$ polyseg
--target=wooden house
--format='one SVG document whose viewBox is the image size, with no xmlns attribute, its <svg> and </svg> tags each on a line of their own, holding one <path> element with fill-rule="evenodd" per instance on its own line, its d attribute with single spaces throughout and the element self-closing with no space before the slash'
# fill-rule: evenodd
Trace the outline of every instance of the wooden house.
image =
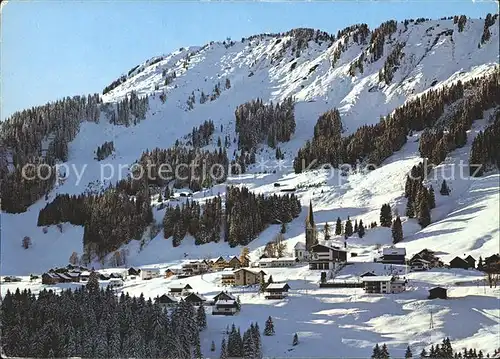
<svg viewBox="0 0 500 359">
<path fill-rule="evenodd" d="M 288 294 L 288 289 L 289 291 L 290 287 L 287 283 L 271 283 L 266 286 L 265 293 L 266 291 L 265 298 L 268 299 L 281 299 L 285 298 Z"/>
<path fill-rule="evenodd" d="M 441 267 L 444 265 L 443 264 L 435 254 L 436 253 L 432 251 L 427 249 L 423 249 L 412 257 L 409 261 L 410 266 L 416 261 L 423 260 L 427 262 L 428 262 L 428 267 L 430 268 Z"/>
<path fill-rule="evenodd" d="M 223 291 L 222 291 L 213 297 L 213 301 L 215 302 L 219 300 L 236 300 L 236 298 L 231 294 L 227 292 Z"/>
<path fill-rule="evenodd" d="M 88 271 L 84 271 L 80 273 L 80 280 L 83 281 L 88 281 L 88 280 L 90 276 L 90 272 Z"/>
<path fill-rule="evenodd" d="M 383 248 L 382 252 L 382 256 L 380 260 L 378 260 L 382 263 L 389 264 L 403 264 L 403 266 L 406 262 L 405 255 L 406 257 L 406 249 L 404 248 L 388 247 L 390 248 Z"/>
<path fill-rule="evenodd" d="M 465 259 L 469 265 L 469 268 L 476 268 L 476 260 L 470 255 L 468 255 Z"/>
<path fill-rule="evenodd" d="M 71 271 L 67 273 L 67 277 L 68 276 L 70 277 L 72 282 L 80 282 L 80 277 L 81 273 L 79 272 Z"/>
<path fill-rule="evenodd" d="M 215 315 L 235 315 L 239 310 L 239 306 L 236 300 L 232 299 L 220 299 L 215 302 L 212 310 L 212 314 Z"/>
<path fill-rule="evenodd" d="M 206 302 L 206 298 L 202 295 L 197 293 L 189 293 L 184 299 L 184 301 L 193 303 L 195 305 L 202 305 Z"/>
<path fill-rule="evenodd" d="M 169 294 L 175 296 L 187 295 L 193 288 L 188 284 L 176 284 L 169 287 Z"/>
<path fill-rule="evenodd" d="M 464 259 L 457 256 L 458 257 L 456 257 L 450 261 L 449 267 L 452 268 L 470 269 L 470 264 Z"/>
<path fill-rule="evenodd" d="M 128 270 L 128 275 L 133 276 L 138 276 L 140 274 L 141 270 L 139 269 L 133 268 L 135 267 L 130 267 Z"/>
<path fill-rule="evenodd" d="M 227 267 L 227 261 L 221 256 L 214 261 L 213 260 L 212 268 L 215 270 L 222 270 Z"/>
<path fill-rule="evenodd" d="M 429 289 L 429 294 L 428 299 L 437 299 L 435 298 L 443 299 L 447 299 L 447 289 L 437 286 L 439 287 L 436 287 Z"/>
<path fill-rule="evenodd" d="M 228 261 L 227 266 L 234 269 L 237 269 L 242 267 L 242 264 L 239 258 L 235 256 Z"/>
<path fill-rule="evenodd" d="M 488 273 L 500 273 L 500 256 L 497 254 L 495 254 L 485 258 L 482 267 L 480 268 L 479 269 L 484 271 Z"/>
<path fill-rule="evenodd" d="M 57 274 L 60 278 L 59 282 L 62 283 L 71 283 L 73 281 L 71 277 L 66 273 L 54 273 Z"/>
<path fill-rule="evenodd" d="M 425 259 L 413 257 L 409 262 L 411 271 L 423 271 L 427 270 L 431 267 L 431 263 Z"/>
<path fill-rule="evenodd" d="M 159 304 L 162 308 L 174 306 L 178 304 L 178 299 L 170 295 L 164 294 L 162 296 L 158 297 L 155 299 L 155 303 Z"/>
<path fill-rule="evenodd" d="M 180 274 L 183 273 L 182 269 L 178 268 L 169 268 L 165 270 L 164 274 L 164 278 L 166 279 Z"/>
<path fill-rule="evenodd" d="M 49 272 L 47 273 L 43 273 L 42 276 L 42 284 L 48 285 L 52 285 L 60 282 L 60 277 L 55 273 Z"/>
<path fill-rule="evenodd" d="M 346 262 L 347 258 L 347 251 L 343 250 L 338 247 L 332 247 L 320 244 L 316 244 L 311 247 L 311 252 L 309 262 L 309 269 L 314 270 L 332 270 L 337 268 L 341 264 Z"/>
<path fill-rule="evenodd" d="M 111 278 L 110 275 L 109 275 L 102 273 L 98 273 L 99 279 L 99 280 L 106 281 L 104 280 L 109 280 Z"/>
</svg>

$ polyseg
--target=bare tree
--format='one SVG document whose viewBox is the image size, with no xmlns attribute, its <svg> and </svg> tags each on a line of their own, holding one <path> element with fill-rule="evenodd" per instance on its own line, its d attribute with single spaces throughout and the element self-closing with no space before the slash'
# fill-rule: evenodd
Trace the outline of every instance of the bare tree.
<svg viewBox="0 0 500 359">
<path fill-rule="evenodd" d="M 70 264 L 75 266 L 79 264 L 79 258 L 77 253 L 75 252 L 73 252 L 70 257 L 69 260 L 69 262 Z"/>
<path fill-rule="evenodd" d="M 283 257 L 286 251 L 287 247 L 285 242 L 284 241 L 284 236 L 282 233 L 278 233 L 275 238 L 276 246 L 276 250 L 277 258 Z"/>
</svg>

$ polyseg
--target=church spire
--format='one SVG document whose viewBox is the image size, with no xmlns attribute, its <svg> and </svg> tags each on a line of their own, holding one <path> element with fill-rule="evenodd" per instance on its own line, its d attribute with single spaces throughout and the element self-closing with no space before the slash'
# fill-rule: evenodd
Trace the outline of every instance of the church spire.
<svg viewBox="0 0 500 359">
<path fill-rule="evenodd" d="M 307 217 L 306 218 L 306 226 L 314 227 L 315 225 L 313 213 L 312 199 L 311 201 L 310 199 L 310 203 Z"/>
<path fill-rule="evenodd" d="M 305 223 L 306 251 L 310 251 L 312 247 L 313 246 L 318 243 L 316 230 L 313 213 L 312 201 L 310 201 L 309 210 L 306 219 Z"/>
</svg>

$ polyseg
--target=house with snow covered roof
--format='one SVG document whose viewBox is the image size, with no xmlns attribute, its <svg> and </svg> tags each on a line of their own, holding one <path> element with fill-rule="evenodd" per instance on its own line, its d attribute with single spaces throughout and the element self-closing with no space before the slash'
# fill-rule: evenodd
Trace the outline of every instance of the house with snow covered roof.
<svg viewBox="0 0 500 359">
<path fill-rule="evenodd" d="M 174 284 L 169 287 L 169 294 L 173 296 L 177 296 L 184 295 L 188 294 L 193 288 L 188 284 L 184 284 L 178 283 L 180 284 Z"/>
<path fill-rule="evenodd" d="M 387 264 L 403 264 L 403 266 L 406 262 L 406 249 L 404 248 L 389 247 L 387 248 L 383 248 L 382 252 L 382 256 L 379 261 L 379 262 Z"/>
<path fill-rule="evenodd" d="M 213 301 L 215 302 L 219 300 L 236 300 L 236 299 L 232 294 L 225 291 L 221 291 L 213 297 Z"/>
<path fill-rule="evenodd" d="M 195 305 L 203 305 L 207 300 L 204 296 L 198 293 L 189 293 L 184 299 L 184 301 L 192 303 Z"/>
<path fill-rule="evenodd" d="M 332 247 L 320 244 L 316 244 L 311 247 L 309 263 L 309 269 L 314 270 L 332 270 L 338 268 L 338 266 L 346 262 L 347 258 L 347 251 L 343 250 L 338 247 Z"/>
<path fill-rule="evenodd" d="M 163 294 L 164 295 L 157 297 L 154 302 L 158 304 L 163 308 L 174 306 L 178 304 L 179 300 L 175 297 L 171 295 Z"/>
<path fill-rule="evenodd" d="M 215 302 L 213 307 L 212 310 L 212 314 L 215 315 L 235 315 L 239 310 L 239 306 L 236 300 L 234 299 L 220 299 Z"/>
<path fill-rule="evenodd" d="M 268 299 L 281 299 L 285 298 L 288 294 L 288 289 L 289 291 L 290 287 L 287 283 L 271 283 L 266 286 L 265 293 L 266 291 L 265 298 Z"/>
<path fill-rule="evenodd" d="M 307 261 L 309 258 L 309 253 L 306 249 L 305 243 L 301 242 L 297 242 L 294 247 L 294 254 L 295 258 L 299 261 Z"/>
<path fill-rule="evenodd" d="M 296 258 L 290 257 L 283 257 L 281 258 L 263 258 L 258 261 L 258 265 L 260 268 L 279 267 L 291 267 L 296 265 L 298 261 Z"/>
</svg>

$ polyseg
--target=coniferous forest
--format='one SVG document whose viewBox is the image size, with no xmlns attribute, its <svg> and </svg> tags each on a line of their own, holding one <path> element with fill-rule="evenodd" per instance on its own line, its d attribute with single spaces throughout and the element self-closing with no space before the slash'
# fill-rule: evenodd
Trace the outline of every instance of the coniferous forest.
<svg viewBox="0 0 500 359">
<path fill-rule="evenodd" d="M 294 103 L 291 97 L 284 101 L 275 105 L 271 103 L 267 105 L 263 104 L 262 100 L 258 99 L 238 106 L 235 112 L 236 119 L 235 130 L 239 134 L 238 145 L 239 149 L 249 152 L 256 147 L 257 144 L 266 143 L 269 147 L 274 148 L 278 142 L 288 142 L 295 131 Z"/>
<path fill-rule="evenodd" d="M 211 152 L 197 148 L 188 148 L 180 146 L 175 146 L 168 149 L 162 149 L 156 148 L 151 151 L 144 152 L 139 161 L 139 165 L 148 173 L 148 184 L 154 184 L 162 187 L 172 179 L 174 188 L 182 188 L 187 187 L 194 191 L 198 191 L 205 187 L 209 187 L 214 184 L 225 182 L 229 172 L 229 163 L 225 147 Z M 231 168 L 238 173 L 239 169 Z M 182 164 L 187 166 L 178 166 Z"/>
<path fill-rule="evenodd" d="M 191 201 L 181 206 L 167 207 L 163 221 L 164 238 L 173 237 L 173 246 L 178 246 L 187 234 L 193 235 L 196 244 L 202 244 L 212 242 L 218 242 L 222 239 L 228 242 L 231 247 L 239 245 L 246 245 L 258 236 L 265 228 L 274 223 L 288 223 L 298 216 L 301 210 L 300 202 L 294 194 L 279 196 L 275 195 L 267 197 L 250 192 L 247 188 L 229 187 L 226 196 L 225 207 L 222 206 L 222 198 L 218 196 L 208 200 L 201 207 L 196 201 Z"/>
<path fill-rule="evenodd" d="M 99 290 L 99 285 L 96 278 L 95 281 L 89 280 L 89 284 L 73 291 L 67 290 L 57 295 L 51 290 L 43 290 L 36 296 L 28 290 L 6 293 L 1 304 L 2 343 L 5 353 L 10 356 L 23 357 L 55 358 L 66 357 L 101 358 L 162 358 L 183 359 L 200 358 L 200 332 L 207 324 L 199 320 L 195 309 L 191 303 L 182 301 L 174 308 L 168 312 L 163 312 L 161 307 L 143 296 L 137 297 L 121 294 L 118 298 L 112 290 Z"/>
<path fill-rule="evenodd" d="M 484 172 L 491 168 L 500 168 L 500 151 L 499 147 L 500 141 L 500 111 L 496 111 L 494 122 L 476 136 L 473 141 L 469 160 L 470 166 L 470 176 L 480 176 L 484 174 Z"/>
<path fill-rule="evenodd" d="M 56 161 L 66 161 L 68 154 L 68 143 L 74 139 L 79 130 L 81 121 L 89 121 L 98 122 L 100 113 L 100 100 L 99 95 L 70 97 L 26 110 L 15 113 L 6 120 L 0 123 L 0 141 L 5 151 L 9 152 L 12 157 L 13 171 L 0 170 L 2 174 L 2 190 L 1 194 L 2 210 L 11 213 L 24 212 L 32 204 L 52 189 L 57 175 L 53 167 Z M 22 179 L 22 169 L 27 164 L 35 165 L 27 168 L 28 176 L 34 180 Z M 39 168 L 43 176 L 34 176 Z"/>
<path fill-rule="evenodd" d="M 392 154 L 400 149 L 407 142 L 407 135 L 414 131 L 419 131 L 437 127 L 422 134 L 420 150 L 423 157 L 428 157 L 435 166 L 443 161 L 447 154 L 454 149 L 463 146 L 466 142 L 466 130 L 470 129 L 473 121 L 482 118 L 484 111 L 499 104 L 500 92 L 500 73 L 498 69 L 491 74 L 482 78 L 475 78 L 465 83 L 458 82 L 442 89 L 429 91 L 415 99 L 409 101 L 381 120 L 377 125 L 363 126 L 347 137 L 339 137 L 339 127 L 340 119 L 336 110 L 330 111 L 320 116 L 316 126 L 327 123 L 329 131 L 335 136 L 321 136 L 315 131 L 312 141 L 308 141 L 303 148 L 299 149 L 298 153 L 294 160 L 294 169 L 297 174 L 308 168 L 316 168 L 321 165 L 328 164 L 337 167 L 342 164 L 356 165 L 357 161 L 366 161 L 371 164 L 379 165 Z M 446 119 L 440 121 L 448 105 L 458 103 L 456 110 Z M 332 119 L 325 122 L 325 117 Z M 326 126 L 321 126 L 324 131 Z"/>
<path fill-rule="evenodd" d="M 86 255 L 82 258 L 84 263 L 89 263 L 93 256 L 100 258 L 132 239 L 140 239 L 145 229 L 152 221 L 153 217 L 150 202 L 149 188 L 144 185 L 136 194 L 135 199 L 128 196 L 115 188 L 110 188 L 102 194 L 83 194 L 76 196 L 71 196 L 67 194 L 58 195 L 40 211 L 37 226 L 45 226 L 68 222 L 74 225 L 79 225 L 84 227 L 83 243 Z"/>
</svg>

